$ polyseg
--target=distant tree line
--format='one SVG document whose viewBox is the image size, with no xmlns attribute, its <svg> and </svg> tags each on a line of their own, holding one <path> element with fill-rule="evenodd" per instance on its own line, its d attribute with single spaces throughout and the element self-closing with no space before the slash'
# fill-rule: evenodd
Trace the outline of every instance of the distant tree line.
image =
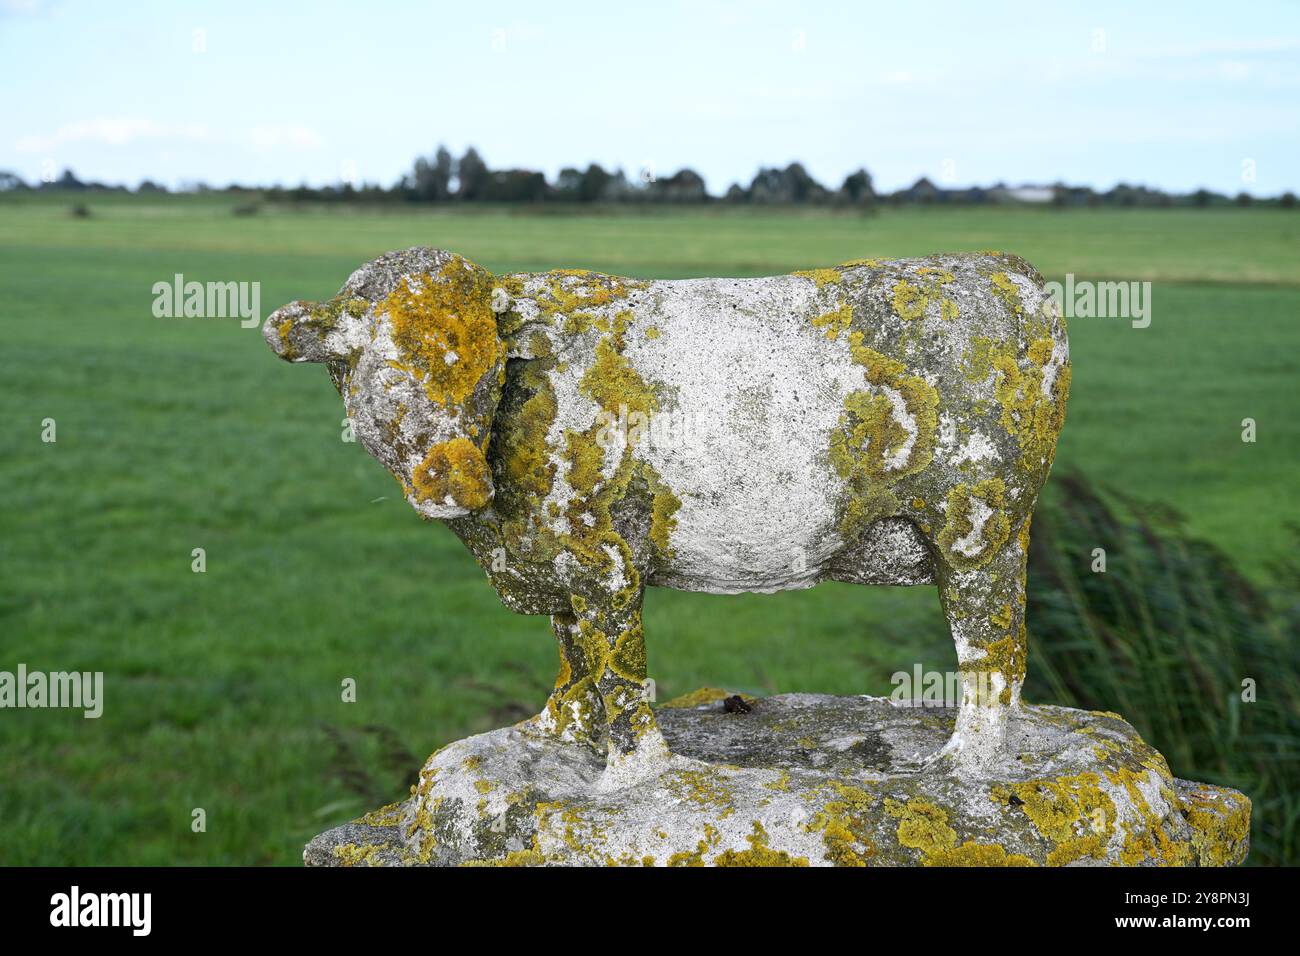
<svg viewBox="0 0 1300 956">
<path fill-rule="evenodd" d="M 1202 189 L 1185 195 L 1122 183 L 1107 191 L 1065 184 L 944 188 L 923 177 L 909 187 L 892 192 L 876 192 L 870 173 L 863 167 L 848 175 L 836 189 L 820 183 L 797 161 L 783 167 L 760 168 L 747 186 L 735 182 L 719 197 L 709 193 L 701 176 L 688 167 L 662 178 L 645 171 L 629 180 L 622 169 L 607 170 L 593 162 L 584 169 L 564 167 L 552 183 L 541 172 L 524 169 L 492 169 L 473 146 L 457 158 L 441 145 L 432 156 L 417 158 L 411 170 L 389 188 L 377 184 L 282 187 L 262 187 L 233 184 L 218 189 L 202 183 L 187 184 L 181 192 L 219 192 L 259 197 L 269 202 L 332 202 L 440 204 L 479 203 L 513 204 L 570 203 L 719 204 L 723 205 L 820 206 L 871 210 L 880 205 L 931 205 L 1036 204 L 1063 207 L 1190 207 L 1272 205 L 1293 209 L 1298 201 L 1291 191 L 1272 199 L 1257 199 L 1242 191 L 1235 197 Z M 70 169 L 53 181 L 29 184 L 12 172 L 0 171 L 0 191 L 131 192 L 126 186 L 80 181 Z M 166 187 L 146 179 L 133 191 L 142 194 L 167 192 Z"/>
</svg>

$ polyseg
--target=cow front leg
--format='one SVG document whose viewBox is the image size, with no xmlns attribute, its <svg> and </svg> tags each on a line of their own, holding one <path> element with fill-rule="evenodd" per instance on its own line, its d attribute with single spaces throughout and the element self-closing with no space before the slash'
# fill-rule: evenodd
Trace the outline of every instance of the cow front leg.
<svg viewBox="0 0 1300 956">
<path fill-rule="evenodd" d="M 941 565 L 937 575 L 941 602 L 956 645 L 961 693 L 955 730 L 943 753 L 955 759 L 959 772 L 978 774 L 1004 754 L 1009 719 L 1018 711 L 1027 655 L 1025 580 L 1028 540 L 1027 530 L 1024 534 L 1012 533 L 1006 543 L 989 561 L 977 567 L 962 569 Z"/>
<path fill-rule="evenodd" d="M 641 611 L 642 593 L 639 589 L 634 595 L 623 592 L 598 597 L 574 596 L 572 600 L 578 630 L 577 639 L 598 663 L 593 672 L 604 713 L 607 744 L 607 767 L 598 785 L 601 790 L 620 789 L 661 773 L 667 765 L 670 753 L 656 722 L 647 691 L 647 660 Z"/>
<path fill-rule="evenodd" d="M 560 668 L 552 691 L 540 719 L 541 725 L 564 741 L 580 743 L 602 751 L 605 745 L 606 725 L 604 707 L 597 684 L 599 673 L 595 670 L 601 663 L 600 649 L 583 640 L 578 619 L 572 612 L 551 615 L 551 625 L 559 650 Z"/>
</svg>

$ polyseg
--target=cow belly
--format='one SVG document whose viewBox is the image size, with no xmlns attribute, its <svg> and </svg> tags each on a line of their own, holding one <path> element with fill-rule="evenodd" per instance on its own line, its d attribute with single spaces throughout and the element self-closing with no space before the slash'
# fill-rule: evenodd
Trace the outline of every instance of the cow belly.
<svg viewBox="0 0 1300 956">
<path fill-rule="evenodd" d="M 863 371 L 840 349 L 833 349 L 809 321 L 808 283 L 783 277 L 768 280 L 708 280 L 666 284 L 651 320 L 664 332 L 659 339 L 642 339 L 627 355 L 643 378 L 662 384 L 661 393 L 672 398 L 637 451 L 681 502 L 670 539 L 671 555 L 651 578 L 650 583 L 679 589 L 721 592 L 776 590 L 809 586 L 817 580 L 820 568 L 844 546 L 836 530 L 844 485 L 830 468 L 827 451 L 847 393 L 863 386 Z M 673 342 L 671 352 L 656 343 Z"/>
</svg>

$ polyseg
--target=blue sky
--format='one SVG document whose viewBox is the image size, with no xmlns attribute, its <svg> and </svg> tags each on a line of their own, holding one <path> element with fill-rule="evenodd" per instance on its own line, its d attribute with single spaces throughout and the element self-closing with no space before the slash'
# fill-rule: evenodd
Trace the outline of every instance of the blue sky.
<svg viewBox="0 0 1300 956">
<path fill-rule="evenodd" d="M 0 0 L 0 166 L 33 181 L 55 168 L 106 181 L 325 183 L 347 178 L 388 184 L 441 141 L 457 152 L 473 143 L 493 167 L 522 166 L 547 171 L 592 162 L 663 174 L 691 164 L 717 193 L 763 166 L 799 160 L 828 185 L 864 164 L 882 189 L 898 188 L 925 174 L 943 184 L 1068 181 L 1108 187 L 1121 180 L 1183 191 L 1200 187 L 1265 195 L 1300 190 L 1300 4 L 1292 2 L 1135 4 L 1103 2 L 857 3 L 407 3 L 79 2 L 75 0 Z"/>
</svg>

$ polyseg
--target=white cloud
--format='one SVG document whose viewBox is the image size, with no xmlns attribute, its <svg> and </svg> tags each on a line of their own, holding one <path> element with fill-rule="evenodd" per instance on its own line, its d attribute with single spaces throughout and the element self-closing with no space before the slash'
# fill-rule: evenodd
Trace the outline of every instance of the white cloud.
<svg viewBox="0 0 1300 956">
<path fill-rule="evenodd" d="M 0 14 L 6 15 L 29 16 L 38 16 L 48 12 L 51 5 L 43 0 L 0 0 Z"/>
<path fill-rule="evenodd" d="M 25 135 L 16 140 L 15 149 L 21 153 L 48 154 L 67 144 L 87 143 L 105 146 L 125 146 L 141 140 L 160 141 L 177 144 L 209 144 L 222 143 L 247 146 L 259 150 L 315 150 L 323 146 L 323 138 L 315 129 L 298 125 L 261 125 L 229 135 L 216 134 L 202 124 L 163 124 L 143 117 L 98 117 L 63 125 L 51 133 Z"/>
<path fill-rule="evenodd" d="M 259 149 L 273 149 L 285 147 L 297 149 L 317 149 L 324 143 L 318 132 L 310 128 L 296 125 L 261 125 L 248 130 L 248 138 L 252 145 Z"/>
</svg>

